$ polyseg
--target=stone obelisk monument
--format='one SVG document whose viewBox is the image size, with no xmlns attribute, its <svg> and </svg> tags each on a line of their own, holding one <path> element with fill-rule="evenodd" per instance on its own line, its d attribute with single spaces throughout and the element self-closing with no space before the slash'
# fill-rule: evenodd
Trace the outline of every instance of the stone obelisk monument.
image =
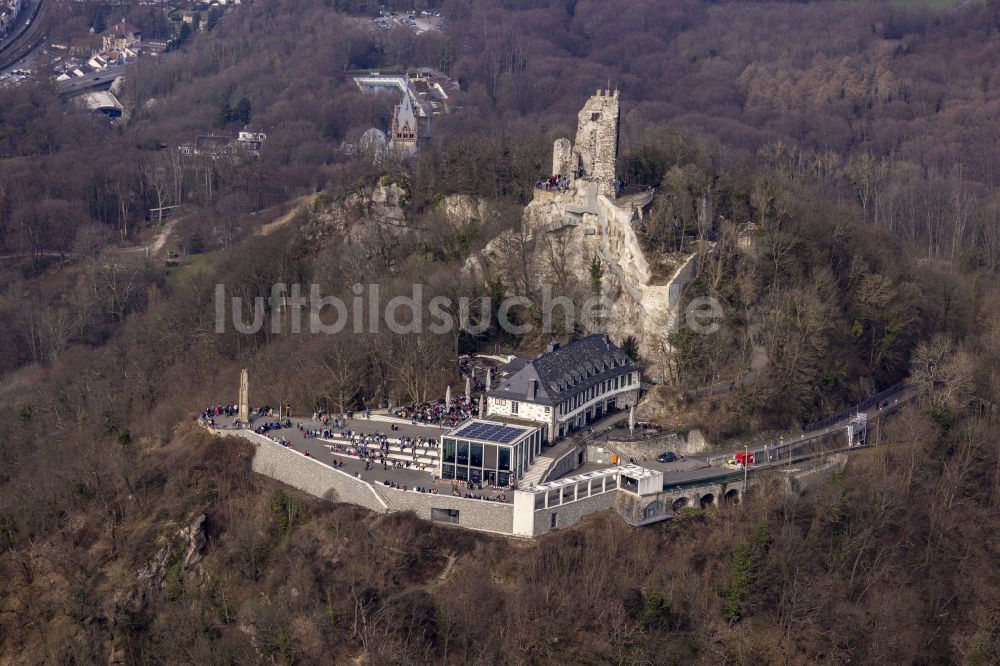
<svg viewBox="0 0 1000 666">
<path fill-rule="evenodd" d="M 250 419 L 249 389 L 248 370 L 244 368 L 241 372 L 240 388 L 238 405 L 239 415 L 239 420 L 244 424 L 248 424 Z"/>
</svg>

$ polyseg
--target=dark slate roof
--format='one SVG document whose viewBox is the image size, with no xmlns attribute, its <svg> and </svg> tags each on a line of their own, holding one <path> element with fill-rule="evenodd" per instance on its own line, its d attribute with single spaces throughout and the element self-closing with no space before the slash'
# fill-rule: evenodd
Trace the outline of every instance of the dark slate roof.
<svg viewBox="0 0 1000 666">
<path fill-rule="evenodd" d="M 528 364 L 531 360 L 518 357 L 513 357 L 503 368 L 503 372 L 509 376 L 514 374 L 519 371 Z"/>
<path fill-rule="evenodd" d="M 498 387 L 487 393 L 493 397 L 553 405 L 608 378 L 638 369 L 626 356 L 605 334 L 595 334 L 575 341 L 547 352 L 529 362 L 510 376 L 502 380 Z M 534 398 L 529 397 L 533 379 L 537 382 L 537 390 Z"/>
</svg>

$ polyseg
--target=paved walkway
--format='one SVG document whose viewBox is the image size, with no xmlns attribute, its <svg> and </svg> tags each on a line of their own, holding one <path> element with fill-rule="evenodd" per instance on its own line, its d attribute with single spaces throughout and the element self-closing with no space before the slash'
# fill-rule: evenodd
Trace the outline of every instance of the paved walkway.
<svg viewBox="0 0 1000 666">
<path fill-rule="evenodd" d="M 437 489 L 440 494 L 451 495 L 453 484 L 449 481 L 435 481 L 433 471 L 410 468 L 395 469 L 374 463 L 367 470 L 365 462 L 356 457 L 331 451 L 328 444 L 319 439 L 305 437 L 295 426 L 301 423 L 306 429 L 322 429 L 322 423 L 313 419 L 292 418 L 293 427 L 270 432 L 273 438 L 286 438 L 294 450 L 307 453 L 316 460 L 331 465 L 336 462 L 337 468 L 372 483 L 393 482 L 411 489 L 417 487 Z M 709 458 L 730 457 L 743 450 L 742 446 L 739 451 L 687 457 L 670 464 L 644 460 L 638 464 L 664 472 L 664 486 L 690 481 L 710 479 L 731 474 L 735 469 L 710 465 Z M 628 418 L 627 412 L 618 412 L 592 425 L 592 432 L 582 431 L 560 441 L 555 447 L 545 448 L 528 473 L 533 477 L 540 470 L 539 480 L 547 480 L 544 475 L 556 459 L 577 444 L 606 441 L 615 423 Z M 365 434 L 383 434 L 391 438 L 407 437 L 439 440 L 446 428 L 400 423 L 398 431 L 391 431 L 384 421 L 361 417 L 347 420 L 343 429 Z M 844 419 L 821 429 L 785 436 L 781 446 L 790 448 L 794 445 L 843 430 L 849 418 Z M 873 407 L 865 411 L 871 420 L 896 410 L 915 396 L 917 392 L 909 386 L 888 400 L 889 407 L 881 409 Z M 569 473 L 573 475 L 608 467 L 589 463 Z M 500 492 L 485 488 L 475 494 L 494 498 Z M 786 457 L 779 462 L 766 465 L 754 465 L 753 470 L 788 463 Z M 758 450 L 767 444 L 765 439 L 748 446 L 750 450 Z M 226 418 L 217 419 L 218 426 L 225 430 Z M 513 492 L 506 491 L 506 502 L 513 502 Z M 527 474 L 520 484 L 523 488 L 531 482 Z M 465 486 L 461 485 L 461 492 L 465 494 Z"/>
<path fill-rule="evenodd" d="M 452 481 L 435 481 L 433 472 L 412 468 L 394 469 L 388 465 L 384 469 L 382 464 L 372 464 L 367 470 L 365 462 L 354 456 L 332 451 L 328 443 L 320 439 L 305 436 L 297 427 L 298 423 L 308 430 L 324 429 L 322 423 L 316 419 L 292 417 L 293 427 L 271 431 L 267 434 L 274 439 L 283 438 L 289 441 L 290 447 L 299 452 L 308 452 L 310 457 L 332 466 L 335 461 L 339 469 L 371 483 L 393 482 L 411 489 L 417 487 L 436 488 L 441 495 L 452 495 Z M 408 437 L 440 440 L 441 435 L 448 429 L 431 426 L 414 425 L 408 422 L 399 424 L 399 430 L 391 431 L 385 422 L 362 417 L 346 420 L 343 428 L 333 430 L 338 433 L 345 429 L 362 434 L 383 434 L 390 438 Z M 492 497 L 499 495 L 499 491 L 494 491 L 485 487 L 481 490 L 474 490 L 474 494 Z M 218 428 L 227 429 L 225 417 L 216 418 Z M 505 494 L 507 503 L 513 502 L 512 491 L 507 490 Z M 257 424 L 270 419 L 265 417 L 256 419 Z M 466 487 L 461 484 L 461 493 L 465 493 Z"/>
</svg>

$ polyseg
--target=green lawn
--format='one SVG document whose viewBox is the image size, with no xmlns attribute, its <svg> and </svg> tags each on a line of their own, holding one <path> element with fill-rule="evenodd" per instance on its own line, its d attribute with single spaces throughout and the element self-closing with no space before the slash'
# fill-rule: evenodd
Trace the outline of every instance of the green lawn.
<svg viewBox="0 0 1000 666">
<path fill-rule="evenodd" d="M 177 287 L 183 284 L 186 279 L 200 270 L 207 269 L 219 258 L 220 252 L 210 252 L 182 258 L 183 263 L 178 266 L 170 268 L 166 280 L 171 287 Z"/>
</svg>

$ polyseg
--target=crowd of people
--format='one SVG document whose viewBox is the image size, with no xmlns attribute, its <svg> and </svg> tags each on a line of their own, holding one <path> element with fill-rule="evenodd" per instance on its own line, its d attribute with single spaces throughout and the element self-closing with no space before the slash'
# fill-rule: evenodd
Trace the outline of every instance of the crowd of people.
<svg viewBox="0 0 1000 666">
<path fill-rule="evenodd" d="M 544 179 L 539 179 L 535 184 L 535 189 L 542 189 L 548 191 L 567 191 L 571 182 L 569 178 L 560 174 L 556 174 Z"/>
<path fill-rule="evenodd" d="M 239 405 L 216 405 L 207 407 L 201 414 L 201 421 L 214 428 L 218 425 L 216 419 L 221 417 L 232 418 L 231 427 L 236 428 L 252 426 L 257 418 L 274 417 L 274 409 L 266 405 L 250 411 L 248 423 L 242 423 L 239 418 Z M 291 421 L 287 418 L 282 422 L 270 422 L 257 427 L 254 431 L 264 435 L 270 430 L 291 427 Z"/>
<path fill-rule="evenodd" d="M 346 428 L 346 422 L 338 418 L 318 419 L 325 425 L 329 424 L 333 427 L 311 429 L 300 423 L 293 425 L 289 418 L 282 421 L 270 421 L 260 424 L 252 430 L 287 448 L 294 448 L 287 438 L 271 434 L 272 431 L 295 427 L 305 439 L 314 438 L 331 440 L 325 444 L 333 454 L 357 459 L 365 464 L 364 471 L 368 471 L 380 464 L 383 470 L 409 469 L 436 472 L 436 465 L 417 462 L 419 453 L 438 449 L 439 443 L 435 438 L 413 437 L 402 437 L 392 440 L 384 433 L 362 433 L 350 429 L 336 430 L 341 427 Z M 452 482 L 451 496 L 478 500 L 506 502 L 506 495 L 502 488 L 497 495 L 487 495 L 481 482 Z M 206 408 L 201 417 L 206 424 L 213 425 L 215 417 L 229 416 L 239 411 L 230 405 Z M 385 479 L 382 484 L 396 489 L 433 494 L 440 494 L 436 487 L 410 486 Z M 412 451 L 412 460 L 389 460 L 390 444 L 397 445 L 400 452 Z M 345 467 L 345 461 L 335 457 L 329 464 L 335 469 Z M 262 410 L 256 413 L 261 416 L 268 416 L 268 410 Z M 352 475 L 361 479 L 361 472 L 357 471 Z M 308 451 L 302 451 L 303 456 L 312 457 Z"/>
<path fill-rule="evenodd" d="M 479 399 L 474 396 L 467 400 L 464 396 L 452 398 L 449 404 L 443 399 L 436 402 L 411 403 L 396 408 L 390 413 L 399 418 L 409 419 L 413 425 L 440 425 L 453 427 L 465 420 L 475 416 L 478 412 Z"/>
<path fill-rule="evenodd" d="M 261 424 L 254 428 L 253 427 L 254 432 L 264 435 L 273 430 L 278 430 L 284 428 L 291 428 L 292 426 L 290 419 L 285 419 L 283 422 L 279 421 L 272 421 Z M 239 427 L 239 422 L 237 418 L 234 422 L 234 427 Z M 251 421 L 249 425 L 253 425 L 253 418 Z"/>
<path fill-rule="evenodd" d="M 365 433 L 349 428 L 349 420 L 356 418 L 353 411 L 337 416 L 315 411 L 312 418 L 323 427 L 311 428 L 303 422 L 293 423 L 290 418 L 260 422 L 253 426 L 257 419 L 273 419 L 274 413 L 270 407 L 262 407 L 252 411 L 248 424 L 239 422 L 239 405 L 213 405 L 202 411 L 201 420 L 210 427 L 216 427 L 216 420 L 232 418 L 233 428 L 247 427 L 284 447 L 293 448 L 291 442 L 277 431 L 295 427 L 304 439 L 314 438 L 328 440 L 325 444 L 334 455 L 355 458 L 364 463 L 364 472 L 380 464 L 383 470 L 407 469 L 436 472 L 436 465 L 418 461 L 419 456 L 434 458 L 439 445 L 438 439 L 420 436 L 415 437 L 405 436 L 390 438 L 385 432 Z M 478 410 L 478 398 L 467 399 L 462 395 L 447 401 L 411 403 L 389 411 L 399 418 L 407 418 L 415 425 L 437 425 L 454 426 L 476 415 Z M 501 488 L 498 494 L 484 494 L 482 484 L 470 481 L 453 483 L 451 494 L 457 497 L 505 502 L 507 497 Z M 385 485 L 397 489 L 436 494 L 438 490 L 433 487 L 409 486 L 386 480 Z M 391 459 L 389 453 L 398 454 L 411 452 L 408 460 Z M 334 468 L 344 468 L 344 460 L 335 458 L 331 464 Z M 371 409 L 365 409 L 357 416 L 371 419 Z M 482 391 L 485 387 L 485 381 L 476 381 L 476 389 Z M 398 424 L 388 424 L 389 431 L 399 431 Z M 355 472 L 353 476 L 361 478 L 361 472 Z M 303 451 L 303 456 L 312 457 L 307 451 Z"/>
<path fill-rule="evenodd" d="M 369 470 L 374 465 L 382 465 L 383 469 L 413 469 L 426 470 L 435 466 L 418 461 L 419 449 L 437 449 L 438 443 L 434 438 L 415 437 L 402 437 L 392 440 L 384 433 L 362 433 L 349 429 L 338 431 L 330 428 L 310 429 L 299 423 L 297 427 L 304 438 L 318 438 L 331 441 L 327 444 L 332 452 L 355 457 L 366 463 L 365 471 Z M 400 452 L 406 452 L 408 448 L 412 453 L 411 460 L 393 460 L 389 458 L 390 444 L 399 446 Z"/>
<path fill-rule="evenodd" d="M 502 491 L 496 496 L 483 495 L 478 492 L 483 490 L 483 485 L 470 482 L 459 482 L 457 481 L 452 483 L 452 496 L 461 497 L 467 499 L 477 499 L 504 502 L 506 501 L 506 495 Z"/>
<path fill-rule="evenodd" d="M 217 426 L 216 418 L 227 417 L 238 415 L 239 411 L 238 405 L 217 405 L 207 407 L 201 414 L 201 421 L 211 427 Z"/>
<path fill-rule="evenodd" d="M 439 494 L 439 491 L 433 487 L 426 487 L 418 486 L 411 488 L 404 484 L 401 484 L 388 480 L 382 481 L 385 486 L 404 491 L 409 490 L 422 493 Z"/>
</svg>

